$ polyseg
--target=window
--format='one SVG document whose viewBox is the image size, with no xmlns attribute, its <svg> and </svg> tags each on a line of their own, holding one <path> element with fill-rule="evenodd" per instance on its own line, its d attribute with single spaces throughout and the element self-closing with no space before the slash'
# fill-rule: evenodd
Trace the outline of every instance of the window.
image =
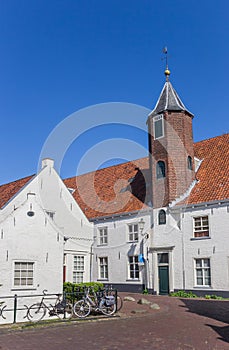
<svg viewBox="0 0 229 350">
<path fill-rule="evenodd" d="M 100 257 L 99 260 L 99 273 L 100 279 L 108 279 L 108 258 L 106 257 Z"/>
<path fill-rule="evenodd" d="M 206 258 L 204 259 L 195 259 L 196 280 L 196 285 L 199 286 L 210 286 L 211 284 L 211 278 L 210 263 L 210 259 Z"/>
<path fill-rule="evenodd" d="M 158 139 L 164 136 L 164 130 L 163 119 L 163 115 L 159 115 L 155 117 L 154 117 L 153 121 L 154 125 L 154 139 Z"/>
<path fill-rule="evenodd" d="M 129 256 L 129 275 L 130 279 L 139 279 L 139 271 L 138 256 L 136 255 L 134 256 Z"/>
<path fill-rule="evenodd" d="M 204 216 L 202 217 L 198 217 L 194 218 L 194 237 L 198 238 L 199 237 L 209 237 L 209 227 L 208 216 Z"/>
<path fill-rule="evenodd" d="M 192 160 L 191 156 L 188 156 L 187 161 L 188 169 L 191 170 L 193 169 Z"/>
<path fill-rule="evenodd" d="M 169 254 L 167 253 L 158 253 L 158 264 L 169 264 Z"/>
<path fill-rule="evenodd" d="M 166 223 L 166 214 L 165 209 L 164 211 L 163 209 L 159 211 L 158 217 L 158 221 L 159 225 L 167 224 Z"/>
<path fill-rule="evenodd" d="M 15 262 L 14 265 L 14 286 L 17 287 L 33 286 L 34 282 L 34 262 Z"/>
<path fill-rule="evenodd" d="M 73 283 L 79 283 L 83 282 L 84 278 L 84 256 L 74 256 L 73 271 Z"/>
<path fill-rule="evenodd" d="M 108 243 L 108 231 L 107 227 L 102 227 L 104 228 L 99 228 L 99 235 L 98 239 L 99 237 L 98 241 L 100 245 L 104 245 Z"/>
<path fill-rule="evenodd" d="M 128 233 L 128 238 L 129 242 L 134 242 L 138 241 L 138 224 L 129 224 L 128 227 L 129 232 Z"/>
<path fill-rule="evenodd" d="M 165 163 L 162 161 L 158 161 L 156 167 L 156 175 L 157 179 L 164 178 L 165 176 Z"/>
</svg>

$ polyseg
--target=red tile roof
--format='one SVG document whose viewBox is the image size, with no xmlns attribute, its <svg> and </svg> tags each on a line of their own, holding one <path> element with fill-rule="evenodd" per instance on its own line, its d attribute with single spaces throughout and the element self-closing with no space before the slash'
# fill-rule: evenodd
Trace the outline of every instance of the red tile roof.
<svg viewBox="0 0 229 350">
<path fill-rule="evenodd" d="M 32 175 L 12 182 L 10 183 L 5 184 L 1 186 L 0 187 L 0 208 L 1 208 L 18 192 L 31 180 L 34 175 Z"/>
<path fill-rule="evenodd" d="M 98 217 L 131 212 L 140 210 L 146 208 L 150 201 L 150 178 L 148 157 L 113 166 L 75 177 L 70 178 L 63 180 L 66 186 L 75 190 L 73 196 L 87 217 L 90 219 Z M 194 144 L 195 156 L 203 161 L 200 166 L 196 175 L 198 182 L 184 202 L 187 204 L 195 204 L 219 200 L 229 199 L 229 183 L 228 179 L 229 167 L 229 133 L 218 137 L 198 142 Z M 0 186 L 0 208 L 26 184 L 33 177 L 31 176 Z"/>
<path fill-rule="evenodd" d="M 149 183 L 149 174 L 148 157 L 113 166 L 75 177 L 63 180 L 67 187 L 75 189 L 73 196 L 88 218 L 92 218 L 121 213 L 126 213 L 142 209 L 148 206 L 144 203 L 149 203 L 150 197 L 146 183 Z"/>
<path fill-rule="evenodd" d="M 196 175 L 198 182 L 193 189 L 190 195 L 185 202 L 188 204 L 193 204 L 212 201 L 219 200 L 229 199 L 229 134 L 224 134 L 224 135 L 216 137 L 196 143 L 194 146 L 194 152 L 196 157 L 203 160 L 198 171 Z"/>
</svg>

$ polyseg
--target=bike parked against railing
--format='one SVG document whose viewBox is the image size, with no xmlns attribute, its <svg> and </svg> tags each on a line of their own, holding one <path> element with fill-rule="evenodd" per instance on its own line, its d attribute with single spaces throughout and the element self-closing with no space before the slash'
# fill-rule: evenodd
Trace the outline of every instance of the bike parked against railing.
<svg viewBox="0 0 229 350">
<path fill-rule="evenodd" d="M 88 316 L 91 312 L 92 310 L 103 313 L 105 315 L 110 316 L 114 314 L 116 310 L 116 301 L 114 296 L 112 295 L 106 295 L 105 291 L 101 290 L 97 292 L 95 292 L 93 288 L 85 288 L 85 293 L 83 298 L 75 303 L 73 307 L 73 312 L 76 316 L 80 318 L 84 318 Z"/>
<path fill-rule="evenodd" d="M 47 290 L 43 290 L 43 296 L 40 302 L 32 304 L 29 308 L 28 306 L 28 308 L 26 316 L 29 320 L 33 322 L 37 322 L 43 319 L 47 313 L 48 310 L 49 316 L 49 317 L 53 316 L 57 316 L 60 319 L 68 319 L 72 317 L 72 305 L 65 298 L 63 299 L 61 298 L 61 294 L 56 294 L 56 295 L 53 299 L 53 296 L 47 294 Z M 46 302 L 51 300 L 54 299 L 54 304 Z"/>
<path fill-rule="evenodd" d="M 113 296 L 115 297 L 116 305 L 116 311 L 120 311 L 123 305 L 123 301 L 121 297 L 117 292 L 117 290 L 112 288 L 112 285 L 106 285 L 104 289 L 105 295 L 110 296 L 114 295 Z"/>
</svg>

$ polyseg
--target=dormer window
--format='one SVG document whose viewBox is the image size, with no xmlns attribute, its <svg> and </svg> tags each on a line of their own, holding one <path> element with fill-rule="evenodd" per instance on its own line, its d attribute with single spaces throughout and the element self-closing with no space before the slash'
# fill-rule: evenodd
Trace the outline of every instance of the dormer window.
<svg viewBox="0 0 229 350">
<path fill-rule="evenodd" d="M 166 214 L 165 210 L 161 209 L 159 212 L 158 217 L 158 223 L 159 225 L 163 225 L 166 224 Z"/>
<path fill-rule="evenodd" d="M 189 170 L 193 170 L 193 167 L 192 160 L 191 156 L 188 156 L 187 161 L 187 165 Z"/>
<path fill-rule="evenodd" d="M 161 114 L 162 115 L 158 115 L 153 118 L 153 123 L 154 125 L 153 124 L 154 134 L 154 139 L 158 139 L 164 137 L 164 124 L 163 115 Z"/>
<path fill-rule="evenodd" d="M 156 167 L 156 175 L 157 179 L 160 179 L 165 177 L 166 175 L 165 169 L 165 165 L 164 161 L 158 161 Z"/>
</svg>

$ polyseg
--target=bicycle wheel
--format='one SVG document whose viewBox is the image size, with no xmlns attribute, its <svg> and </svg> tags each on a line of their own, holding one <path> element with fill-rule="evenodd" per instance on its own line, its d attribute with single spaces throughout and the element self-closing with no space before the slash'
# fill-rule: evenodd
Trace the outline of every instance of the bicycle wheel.
<svg viewBox="0 0 229 350">
<path fill-rule="evenodd" d="M 73 308 L 73 312 L 77 317 L 82 318 L 86 317 L 90 314 L 91 308 L 91 307 L 88 301 L 84 300 L 80 300 L 74 304 Z"/>
<path fill-rule="evenodd" d="M 28 319 L 32 322 L 37 322 L 41 320 L 45 315 L 46 314 L 46 310 L 44 306 L 39 303 L 37 303 L 32 305 L 31 305 L 28 310 L 27 315 Z"/>
<path fill-rule="evenodd" d="M 55 313 L 58 317 L 60 319 L 70 319 L 72 317 L 73 311 L 72 304 L 70 303 L 66 303 L 66 305 L 64 307 L 60 308 L 56 308 Z"/>
<path fill-rule="evenodd" d="M 105 300 L 103 298 L 100 303 L 100 307 L 99 308 L 103 314 L 104 314 L 108 316 L 113 315 L 116 311 L 116 304 L 107 305 Z"/>
<path fill-rule="evenodd" d="M 116 311 L 120 311 L 123 305 L 123 301 L 121 297 L 118 295 L 117 294 L 117 298 Z"/>
</svg>

